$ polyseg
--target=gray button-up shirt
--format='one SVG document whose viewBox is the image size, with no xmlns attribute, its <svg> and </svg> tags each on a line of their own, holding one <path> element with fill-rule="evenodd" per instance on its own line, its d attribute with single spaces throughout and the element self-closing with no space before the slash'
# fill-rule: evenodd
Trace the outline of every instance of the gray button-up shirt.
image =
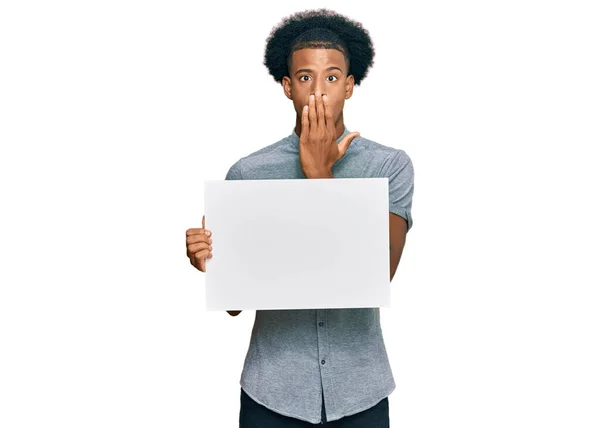
<svg viewBox="0 0 600 428">
<path fill-rule="evenodd" d="M 382 334 L 379 308 L 350 308 L 345 309 L 276 310 L 257 310 L 247 353 L 239 385 L 253 400 L 277 413 L 315 424 L 321 422 L 323 409 L 329 422 L 369 409 L 396 389 Z M 389 177 L 389 211 L 407 219 L 409 230 L 412 226 L 411 212 L 414 174 L 411 159 L 404 151 L 381 145 L 360 136 L 353 140 L 345 155 L 334 165 L 332 172 L 335 178 Z M 299 159 L 299 138 L 295 131 L 288 137 L 238 160 L 227 173 L 226 180 L 259 179 L 305 179 Z M 338 144 L 349 131 L 346 127 L 343 134 L 338 140 Z"/>
</svg>

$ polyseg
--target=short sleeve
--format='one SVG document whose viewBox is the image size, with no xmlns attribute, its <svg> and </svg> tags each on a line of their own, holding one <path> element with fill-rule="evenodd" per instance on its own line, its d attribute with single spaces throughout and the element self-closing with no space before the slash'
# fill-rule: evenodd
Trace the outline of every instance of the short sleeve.
<svg viewBox="0 0 600 428">
<path fill-rule="evenodd" d="M 408 155 L 402 150 L 396 150 L 394 154 L 387 158 L 382 168 L 381 176 L 389 178 L 389 211 L 402 217 L 407 221 L 407 231 L 411 228 L 413 223 L 411 211 L 414 186 L 414 173 L 412 161 Z"/>
<path fill-rule="evenodd" d="M 241 160 L 239 160 L 234 164 L 232 165 L 226 175 L 225 181 L 226 180 L 241 180 L 243 179 L 241 173 Z"/>
</svg>

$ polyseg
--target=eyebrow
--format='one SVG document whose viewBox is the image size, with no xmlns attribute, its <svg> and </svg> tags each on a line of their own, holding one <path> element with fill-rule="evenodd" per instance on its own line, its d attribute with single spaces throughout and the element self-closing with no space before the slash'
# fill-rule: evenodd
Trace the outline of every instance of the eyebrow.
<svg viewBox="0 0 600 428">
<path fill-rule="evenodd" d="M 301 72 L 313 72 L 313 70 L 311 69 L 299 69 L 293 74 L 295 75 Z M 330 71 L 336 69 L 343 73 L 343 71 L 338 67 L 334 66 L 326 68 L 326 71 Z"/>
</svg>

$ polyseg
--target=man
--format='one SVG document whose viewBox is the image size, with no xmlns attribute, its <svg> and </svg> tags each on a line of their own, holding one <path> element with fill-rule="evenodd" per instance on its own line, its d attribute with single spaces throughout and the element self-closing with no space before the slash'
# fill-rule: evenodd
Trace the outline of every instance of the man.
<svg viewBox="0 0 600 428">
<path fill-rule="evenodd" d="M 283 20 L 271 33 L 267 41 L 264 63 L 275 80 L 282 85 L 285 96 L 292 101 L 297 116 L 292 134 L 237 161 L 228 171 L 226 179 L 307 179 L 389 177 L 390 281 L 394 275 L 404 247 L 406 233 L 412 225 L 413 166 L 410 158 L 404 151 L 379 144 L 348 131 L 344 124 L 343 109 L 345 101 L 352 96 L 354 85 L 359 85 L 373 64 L 374 50 L 368 33 L 361 24 L 332 11 L 322 9 L 297 13 Z M 389 428 L 388 397 L 395 385 L 383 339 L 378 308 L 349 308 L 345 309 L 288 310 L 257 310 L 253 330 L 240 381 L 241 388 L 240 428 L 307 427 L 319 424 L 341 427 Z M 206 259 L 212 257 L 212 237 L 202 218 L 202 227 L 186 230 L 187 254 L 192 264 L 202 272 L 206 272 Z M 357 227 L 352 233 L 370 233 Z M 369 249 L 357 248 L 357 256 Z M 228 311 L 233 317 L 242 311 Z"/>
</svg>

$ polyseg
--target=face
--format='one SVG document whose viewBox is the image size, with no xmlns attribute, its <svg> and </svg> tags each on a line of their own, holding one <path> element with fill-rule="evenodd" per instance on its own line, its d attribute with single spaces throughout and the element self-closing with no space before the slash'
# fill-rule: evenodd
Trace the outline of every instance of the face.
<svg viewBox="0 0 600 428">
<path fill-rule="evenodd" d="M 345 100 L 352 96 L 354 84 L 354 76 L 347 76 L 348 70 L 343 52 L 333 49 L 316 49 L 307 48 L 298 50 L 293 53 L 289 70 L 289 77 L 284 77 L 282 83 L 285 95 L 293 102 L 297 117 L 301 117 L 303 107 L 309 103 L 309 96 L 317 92 L 327 95 L 334 120 L 338 126 L 342 119 L 342 114 Z"/>
</svg>

